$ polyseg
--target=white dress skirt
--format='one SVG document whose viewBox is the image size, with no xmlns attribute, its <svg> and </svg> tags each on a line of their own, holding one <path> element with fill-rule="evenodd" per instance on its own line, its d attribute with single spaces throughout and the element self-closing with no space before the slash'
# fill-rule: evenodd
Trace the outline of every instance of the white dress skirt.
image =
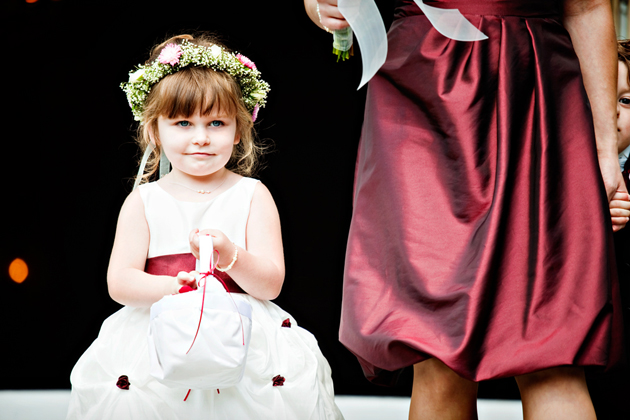
<svg viewBox="0 0 630 420">
<path fill-rule="evenodd" d="M 167 387 L 150 375 L 148 336 L 150 308 L 123 307 L 104 321 L 98 337 L 80 358 L 71 373 L 72 392 L 67 419 L 132 420 L 260 419 L 291 420 L 341 419 L 342 415 L 334 401 L 334 391 L 329 364 L 323 356 L 313 335 L 298 326 L 294 318 L 272 302 L 260 300 L 245 294 L 240 294 L 252 307 L 252 332 L 243 379 L 236 386 L 214 390 L 191 390 L 187 398 L 188 389 Z M 195 228 L 219 228 L 236 244 L 245 249 L 245 231 L 252 197 L 258 181 L 250 178 L 243 178 L 231 188 L 207 203 L 178 201 L 154 182 L 139 187 L 151 236 L 148 261 L 178 260 L 177 256 L 183 255 L 190 261 L 188 234 Z M 177 271 L 195 269 L 193 265 Z"/>
</svg>

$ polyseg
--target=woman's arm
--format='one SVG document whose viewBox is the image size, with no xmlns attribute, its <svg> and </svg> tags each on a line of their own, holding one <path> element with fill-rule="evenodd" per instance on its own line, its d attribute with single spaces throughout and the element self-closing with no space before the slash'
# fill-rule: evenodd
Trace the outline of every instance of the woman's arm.
<svg viewBox="0 0 630 420">
<path fill-rule="evenodd" d="M 262 183 L 258 183 L 253 195 L 246 231 L 246 250 L 238 246 L 238 259 L 228 273 L 237 284 L 250 295 L 263 300 L 273 300 L 279 295 L 283 284 L 285 272 L 283 250 L 279 215 L 274 201 L 269 191 Z M 233 259 L 235 246 L 225 234 L 217 229 L 204 229 L 198 234 L 209 234 L 213 236 L 213 245 L 220 255 L 219 267 L 226 268 Z M 197 259 L 199 256 L 198 248 L 199 244 L 197 235 L 194 231 L 190 236 L 191 250 Z"/>
<path fill-rule="evenodd" d="M 617 69 L 616 37 L 613 24 L 611 8 L 609 0 L 564 0 L 564 24 L 570 35 L 581 66 L 584 84 L 592 109 L 599 162 L 609 202 L 617 190 L 626 191 L 619 166 L 617 152 L 617 131 L 616 127 L 617 111 L 616 101 Z"/>
<path fill-rule="evenodd" d="M 164 296 L 177 293 L 182 284 L 175 277 L 150 275 L 144 272 L 149 244 L 149 229 L 144 213 L 144 205 L 137 189 L 128 196 L 123 205 L 119 216 L 115 238 L 108 269 L 107 278 L 109 292 L 112 299 L 121 304 L 136 307 L 149 307 Z"/>
<path fill-rule="evenodd" d="M 342 29 L 349 26 L 345 19 L 338 10 L 337 6 L 338 0 L 304 0 L 305 9 L 310 19 L 319 27 L 325 30 L 324 26 L 332 31 Z M 319 14 L 321 17 L 321 22 L 317 12 L 317 5 L 319 2 Z"/>
</svg>

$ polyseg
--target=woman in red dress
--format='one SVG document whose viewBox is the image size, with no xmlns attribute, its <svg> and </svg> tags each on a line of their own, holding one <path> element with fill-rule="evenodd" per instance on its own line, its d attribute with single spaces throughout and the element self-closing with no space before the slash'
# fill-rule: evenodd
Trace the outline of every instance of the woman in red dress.
<svg viewBox="0 0 630 420">
<path fill-rule="evenodd" d="M 526 419 L 595 419 L 584 377 L 583 366 L 609 367 L 620 357 L 619 314 L 609 201 L 618 190 L 625 191 L 616 155 L 616 45 L 609 0 L 550 0 L 424 1 L 425 5 L 458 10 L 489 39 L 472 42 L 453 41 L 437 32 L 412 0 L 398 0 L 393 24 L 388 32 L 388 59 L 368 85 L 364 123 L 357 161 L 353 216 L 348 240 L 340 337 L 342 343 L 357 356 L 368 379 L 384 385 L 395 381 L 400 368 L 415 365 L 410 419 L 475 419 L 477 381 L 514 376 L 520 389 Z M 305 0 L 306 10 L 316 25 L 334 30 L 348 26 L 333 0 L 317 0 Z"/>
</svg>

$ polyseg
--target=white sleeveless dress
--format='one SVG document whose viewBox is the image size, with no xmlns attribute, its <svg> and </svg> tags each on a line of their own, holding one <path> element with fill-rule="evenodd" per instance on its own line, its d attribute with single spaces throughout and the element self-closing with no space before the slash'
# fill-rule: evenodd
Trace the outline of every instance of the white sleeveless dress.
<svg viewBox="0 0 630 420">
<path fill-rule="evenodd" d="M 192 390 L 186 401 L 187 389 L 169 388 L 150 376 L 147 337 L 150 309 L 125 306 L 104 321 L 98 337 L 77 362 L 71 373 L 72 392 L 67 419 L 124 420 L 268 419 L 278 420 L 343 419 L 334 401 L 334 393 L 330 367 L 320 350 L 313 335 L 298 326 L 293 317 L 270 301 L 265 301 L 243 294 L 252 307 L 252 333 L 244 376 L 241 382 L 233 387 L 213 391 Z M 246 248 L 245 235 L 251 200 L 258 181 L 251 178 L 243 178 L 238 183 L 209 202 L 185 202 L 177 200 L 155 183 L 146 184 L 139 187 L 150 232 L 149 258 L 189 253 L 188 234 L 195 228 L 219 228 L 238 246 Z M 129 389 L 123 389 L 116 385 L 122 374 L 128 377 Z"/>
</svg>

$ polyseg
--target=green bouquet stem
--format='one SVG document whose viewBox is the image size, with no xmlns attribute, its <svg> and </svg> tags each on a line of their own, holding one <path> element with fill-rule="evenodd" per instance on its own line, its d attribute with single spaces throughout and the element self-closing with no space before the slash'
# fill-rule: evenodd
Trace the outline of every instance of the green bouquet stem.
<svg viewBox="0 0 630 420">
<path fill-rule="evenodd" d="M 353 54 L 353 32 L 350 26 L 340 30 L 335 30 L 333 33 L 333 52 L 337 57 L 337 61 L 349 59 Z"/>
</svg>

